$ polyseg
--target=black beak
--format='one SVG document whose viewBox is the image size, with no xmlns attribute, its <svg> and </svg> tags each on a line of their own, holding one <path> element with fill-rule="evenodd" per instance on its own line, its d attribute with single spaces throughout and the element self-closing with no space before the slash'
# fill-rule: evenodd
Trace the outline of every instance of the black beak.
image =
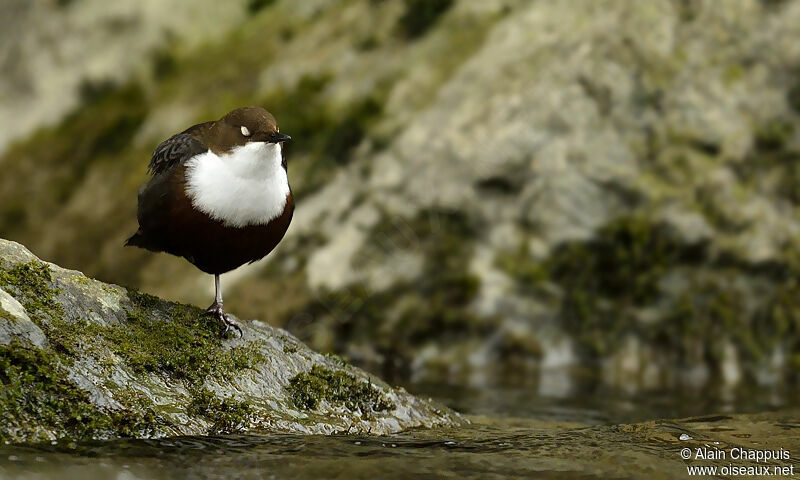
<svg viewBox="0 0 800 480">
<path fill-rule="evenodd" d="M 269 142 L 272 143 L 279 143 L 291 140 L 291 136 L 278 132 L 276 132 L 270 136 Z"/>
</svg>

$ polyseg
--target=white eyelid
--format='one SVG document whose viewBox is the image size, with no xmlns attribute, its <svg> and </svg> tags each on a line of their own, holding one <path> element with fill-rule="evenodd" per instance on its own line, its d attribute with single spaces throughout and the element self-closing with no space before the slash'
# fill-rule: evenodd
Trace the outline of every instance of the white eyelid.
<svg viewBox="0 0 800 480">
<path fill-rule="evenodd" d="M 241 126 L 241 132 L 243 136 L 250 136 L 250 132 L 248 128 L 245 126 Z"/>
</svg>

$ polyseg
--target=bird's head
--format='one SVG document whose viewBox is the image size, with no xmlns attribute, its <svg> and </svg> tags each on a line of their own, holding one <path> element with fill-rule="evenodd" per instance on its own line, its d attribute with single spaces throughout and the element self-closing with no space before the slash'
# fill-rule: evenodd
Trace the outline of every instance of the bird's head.
<svg viewBox="0 0 800 480">
<path fill-rule="evenodd" d="M 217 133 L 220 144 L 230 148 L 241 146 L 256 142 L 279 145 L 292 138 L 288 135 L 280 133 L 274 116 L 262 107 L 251 106 L 236 109 L 223 116 L 217 123 Z"/>
</svg>

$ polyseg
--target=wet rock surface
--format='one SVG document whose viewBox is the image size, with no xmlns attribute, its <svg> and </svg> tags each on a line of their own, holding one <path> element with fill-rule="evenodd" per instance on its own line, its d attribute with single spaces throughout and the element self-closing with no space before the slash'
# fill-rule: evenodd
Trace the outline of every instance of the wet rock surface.
<svg viewBox="0 0 800 480">
<path fill-rule="evenodd" d="M 219 339 L 220 326 L 196 307 L 173 303 L 114 285 L 103 283 L 38 259 L 20 244 L 0 239 L 0 380 L 4 384 L 0 400 L 0 438 L 7 441 L 43 441 L 64 438 L 152 437 L 262 431 L 278 432 L 387 434 L 414 427 L 454 426 L 463 423 L 462 417 L 446 408 L 414 397 L 403 390 L 394 388 L 335 357 L 317 354 L 288 333 L 257 320 L 241 321 L 244 337 Z"/>
</svg>

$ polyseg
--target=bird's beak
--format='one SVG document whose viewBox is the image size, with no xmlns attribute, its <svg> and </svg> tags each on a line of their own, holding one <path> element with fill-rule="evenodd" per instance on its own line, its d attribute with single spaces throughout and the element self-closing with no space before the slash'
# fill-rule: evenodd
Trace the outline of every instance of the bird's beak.
<svg viewBox="0 0 800 480">
<path fill-rule="evenodd" d="M 269 141 L 271 143 L 277 143 L 284 142 L 292 139 L 291 138 L 290 136 L 279 132 L 275 132 L 277 133 L 272 134 Z"/>
</svg>

